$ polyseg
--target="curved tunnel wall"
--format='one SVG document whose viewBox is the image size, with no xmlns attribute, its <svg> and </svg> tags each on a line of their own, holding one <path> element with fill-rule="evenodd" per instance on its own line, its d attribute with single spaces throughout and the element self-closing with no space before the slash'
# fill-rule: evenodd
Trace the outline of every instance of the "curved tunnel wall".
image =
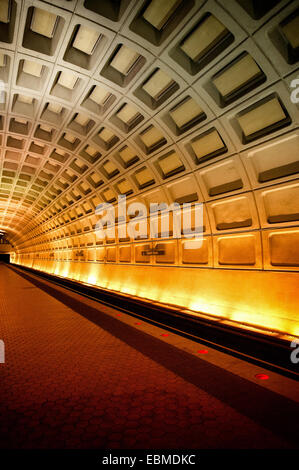
<svg viewBox="0 0 299 470">
<path fill-rule="evenodd" d="M 15 247 L 14 262 L 134 295 L 170 303 L 234 320 L 298 335 L 298 327 L 299 213 L 298 155 L 299 151 L 298 105 L 291 100 L 293 80 L 298 76 L 298 47 L 296 43 L 298 19 L 298 1 L 281 1 L 257 11 L 249 0 L 245 10 L 237 0 L 165 2 L 165 11 L 156 7 L 159 2 L 105 2 L 56 0 L 52 5 L 36 0 L 13 0 L 10 17 L 3 18 L 10 34 L 0 36 L 1 58 L 0 77 L 4 83 L 4 102 L 0 105 L 1 155 L 0 226 L 8 232 Z M 137 240 L 115 237 L 101 244 L 94 231 L 98 219 L 94 209 L 102 202 L 115 203 L 119 194 L 126 194 L 128 202 L 143 202 L 147 207 L 152 202 L 202 202 L 204 206 L 204 237 L 202 246 L 192 250 L 186 249 L 186 240 L 173 238 Z M 198 38 L 206 37 L 207 31 L 215 31 L 214 36 L 201 47 Z M 163 254 L 141 254 L 158 247 Z M 48 26 L 48 32 L 41 27 L 43 20 Z"/>
</svg>

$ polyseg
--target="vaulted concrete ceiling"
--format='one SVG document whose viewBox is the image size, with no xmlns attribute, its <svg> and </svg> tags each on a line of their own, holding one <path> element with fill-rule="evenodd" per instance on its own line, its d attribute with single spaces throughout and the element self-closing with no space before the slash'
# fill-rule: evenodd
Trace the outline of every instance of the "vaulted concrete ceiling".
<svg viewBox="0 0 299 470">
<path fill-rule="evenodd" d="M 33 0 L 0 0 L 0 78 L 2 82 L 0 111 L 1 145 L 0 227 L 6 230 L 11 241 L 20 248 L 36 233 L 63 226 L 82 217 L 91 217 L 97 204 L 103 201 L 114 202 L 118 194 L 126 194 L 134 201 L 204 201 L 211 232 L 218 233 L 224 229 L 255 230 L 273 223 L 287 226 L 296 224 L 294 203 L 298 194 L 295 180 L 298 175 L 298 106 L 290 101 L 290 83 L 298 74 L 298 2 L 280 1 L 260 2 L 237 0 L 169 0 L 135 1 L 59 0 L 48 2 Z M 279 184 L 273 193 L 261 190 Z M 231 224 L 221 214 L 232 213 Z"/>
</svg>

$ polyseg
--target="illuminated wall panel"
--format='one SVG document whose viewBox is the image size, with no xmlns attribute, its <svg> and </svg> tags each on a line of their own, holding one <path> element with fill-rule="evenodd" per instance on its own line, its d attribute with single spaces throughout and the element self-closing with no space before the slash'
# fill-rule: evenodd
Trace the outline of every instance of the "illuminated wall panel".
<svg viewBox="0 0 299 470">
<path fill-rule="evenodd" d="M 238 196 L 227 198 L 208 204 L 209 212 L 210 213 L 213 231 L 217 232 L 227 230 L 242 230 L 257 227 L 258 222 L 257 219 L 255 205 L 253 200 L 251 194 L 248 193 Z"/>
<path fill-rule="evenodd" d="M 270 252 L 270 257 L 272 266 L 290 266 L 294 267 L 299 266 L 299 234 L 298 230 L 293 232 L 273 233 L 269 236 Z"/>
<path fill-rule="evenodd" d="M 160 254 L 155 254 L 155 259 L 156 263 L 161 264 L 159 263 L 166 264 L 174 264 L 176 260 L 176 246 L 174 242 L 169 242 L 167 243 L 156 243 L 153 248 L 155 253 L 155 251 Z"/>
<path fill-rule="evenodd" d="M 217 261 L 218 266 L 240 266 L 248 268 L 251 267 L 258 267 L 260 264 L 260 255 L 261 251 L 259 234 L 255 233 L 247 233 L 240 235 L 228 235 L 224 237 L 219 237 L 215 239 L 215 245 Z"/>
<path fill-rule="evenodd" d="M 209 238 L 203 238 L 203 240 L 182 240 L 182 263 L 184 264 L 207 265 L 209 261 L 209 251 L 211 251 L 211 246 Z"/>
<path fill-rule="evenodd" d="M 119 261 L 121 262 L 130 263 L 131 261 L 131 245 L 125 245 L 119 247 Z"/>
</svg>

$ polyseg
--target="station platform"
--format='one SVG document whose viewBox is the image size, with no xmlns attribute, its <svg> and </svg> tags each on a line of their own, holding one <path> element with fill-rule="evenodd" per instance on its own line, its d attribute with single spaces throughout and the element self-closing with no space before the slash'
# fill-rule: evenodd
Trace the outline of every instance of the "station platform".
<svg viewBox="0 0 299 470">
<path fill-rule="evenodd" d="M 58 286 L 0 263 L 0 338 L 5 343 L 5 362 L 0 364 L 0 448 L 123 449 L 197 449 L 250 448 L 289 449 L 298 447 L 298 382 L 165 330 Z"/>
</svg>

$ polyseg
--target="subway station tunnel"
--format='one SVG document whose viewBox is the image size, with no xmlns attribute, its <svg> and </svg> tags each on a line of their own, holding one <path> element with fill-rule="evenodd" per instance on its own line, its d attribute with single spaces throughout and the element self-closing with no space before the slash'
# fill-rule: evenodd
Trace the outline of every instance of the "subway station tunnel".
<svg viewBox="0 0 299 470">
<path fill-rule="evenodd" d="M 105 448 L 292 448 L 298 445 L 295 423 L 298 416 L 298 363 L 295 348 L 299 338 L 299 70 L 299 1 L 211 0 L 51 0 L 0 0 L 0 337 L 5 351 L 0 366 L 1 448 Z M 115 214 L 115 221 L 98 226 L 108 206 Z M 188 230 L 184 230 L 183 206 L 191 221 Z M 118 203 L 120 196 L 127 196 L 124 212 Z M 160 204 L 160 210 L 149 212 L 152 204 Z M 129 227 L 134 225 L 138 233 L 134 238 Z"/>
</svg>

